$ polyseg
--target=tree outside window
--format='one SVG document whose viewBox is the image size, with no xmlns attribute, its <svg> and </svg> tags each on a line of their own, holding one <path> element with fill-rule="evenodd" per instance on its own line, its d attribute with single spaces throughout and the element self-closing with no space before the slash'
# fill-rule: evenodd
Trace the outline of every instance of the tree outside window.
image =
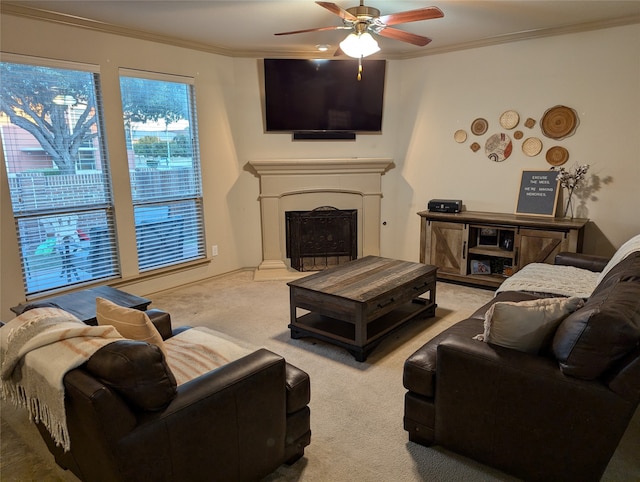
<svg viewBox="0 0 640 482">
<path fill-rule="evenodd" d="M 25 289 L 28 295 L 98 279 L 116 277 L 119 273 L 115 247 L 115 235 L 108 163 L 101 130 L 99 76 L 96 70 L 83 66 L 77 69 L 65 63 L 64 67 L 5 62 L 3 57 L 0 67 L 0 129 L 13 210 L 18 233 Z"/>
</svg>

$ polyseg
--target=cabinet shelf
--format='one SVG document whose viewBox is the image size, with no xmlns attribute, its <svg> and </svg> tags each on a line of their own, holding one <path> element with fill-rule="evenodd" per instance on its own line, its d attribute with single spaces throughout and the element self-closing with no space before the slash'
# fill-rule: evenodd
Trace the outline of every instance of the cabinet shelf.
<svg viewBox="0 0 640 482">
<path fill-rule="evenodd" d="M 474 247 L 470 247 L 467 251 L 471 254 L 482 255 L 487 256 L 514 259 L 514 251 L 506 250 L 502 248 L 489 246 L 476 246 Z"/>
<path fill-rule="evenodd" d="M 421 219 L 420 262 L 438 266 L 438 279 L 458 281 L 485 287 L 498 287 L 506 278 L 528 264 L 535 262 L 552 264 L 557 254 L 562 251 L 581 252 L 586 219 L 549 218 L 508 214 L 466 211 L 458 213 L 440 213 L 424 211 L 418 213 Z M 480 266 L 491 272 L 478 274 L 476 269 Z"/>
</svg>

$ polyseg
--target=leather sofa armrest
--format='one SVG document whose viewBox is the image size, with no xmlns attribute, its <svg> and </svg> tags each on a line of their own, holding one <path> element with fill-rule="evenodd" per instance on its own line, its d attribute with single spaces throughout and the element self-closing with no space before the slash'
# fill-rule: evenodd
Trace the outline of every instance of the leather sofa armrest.
<svg viewBox="0 0 640 482">
<path fill-rule="evenodd" d="M 277 377 L 281 377 L 283 383 L 279 388 L 282 393 L 283 409 L 284 410 L 285 393 L 284 389 L 285 371 L 286 363 L 282 357 L 265 349 L 259 349 L 246 356 L 222 366 L 177 387 L 178 394 L 165 410 L 156 413 L 159 418 L 167 418 L 175 414 L 179 415 L 181 411 L 200 403 L 207 403 L 207 399 L 213 394 L 231 389 L 240 384 L 245 383 L 251 378 L 267 371 L 273 367 L 282 364 L 282 369 L 276 371 L 281 372 Z M 266 391 L 273 390 L 269 385 L 273 380 L 266 380 L 261 383 Z M 251 385 L 254 392 L 261 393 L 261 387 L 257 385 Z M 257 379 L 251 382 L 257 384 L 261 381 Z M 269 411 L 265 408 L 265 413 Z"/>
<path fill-rule="evenodd" d="M 189 474 L 196 467 L 207 467 L 208 474 L 215 474 L 218 480 L 259 480 L 261 474 L 272 472 L 274 461 L 283 461 L 286 432 L 286 400 L 285 379 L 286 361 L 281 357 L 265 349 L 261 349 L 177 387 L 178 394 L 164 410 L 141 414 L 138 427 L 119 442 L 119 450 L 124 456 L 117 460 L 125 480 L 134 480 L 145 460 L 154 460 L 155 464 L 145 464 L 145 474 L 151 480 L 161 480 L 169 474 Z"/>
<path fill-rule="evenodd" d="M 572 266 L 596 272 L 601 272 L 607 264 L 610 258 L 604 256 L 592 255 L 580 253 L 560 252 L 555 256 L 554 264 Z"/>
<path fill-rule="evenodd" d="M 310 380 L 307 373 L 291 364 L 287 363 L 286 366 L 287 413 L 288 414 L 294 413 L 302 409 L 308 405 L 310 401 Z"/>
<path fill-rule="evenodd" d="M 159 309 L 150 309 L 145 312 L 160 334 L 163 340 L 165 340 L 173 336 L 171 325 L 171 318 L 169 313 Z"/>
</svg>

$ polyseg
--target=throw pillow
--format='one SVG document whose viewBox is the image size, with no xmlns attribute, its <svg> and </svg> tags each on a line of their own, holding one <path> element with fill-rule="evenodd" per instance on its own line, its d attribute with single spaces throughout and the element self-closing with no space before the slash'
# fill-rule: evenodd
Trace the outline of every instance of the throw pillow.
<svg viewBox="0 0 640 482">
<path fill-rule="evenodd" d="M 583 299 L 576 297 L 569 298 L 547 298 L 518 302 L 495 302 L 486 313 L 484 324 L 484 333 L 476 338 L 489 343 L 506 347 L 533 354 L 537 354 L 546 343 L 550 341 L 557 327 L 564 318 L 584 305 Z"/>
<path fill-rule="evenodd" d="M 159 347 L 166 356 L 166 351 L 163 339 L 144 311 L 123 307 L 103 298 L 96 298 L 96 317 L 99 325 L 113 325 L 122 337 L 129 339 L 148 342 Z"/>
</svg>

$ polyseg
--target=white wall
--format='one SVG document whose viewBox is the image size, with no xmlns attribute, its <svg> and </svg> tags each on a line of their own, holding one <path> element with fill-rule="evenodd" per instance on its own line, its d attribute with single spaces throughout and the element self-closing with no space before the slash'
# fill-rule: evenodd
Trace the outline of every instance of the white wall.
<svg viewBox="0 0 640 482">
<path fill-rule="evenodd" d="M 237 157 L 231 121 L 235 103 L 236 83 L 232 58 L 146 41 L 96 32 L 89 30 L 7 15 L 1 17 L 1 48 L 5 52 L 99 65 L 105 113 L 106 136 L 117 208 L 116 213 L 120 243 L 119 247 L 125 289 L 135 294 L 142 295 L 256 264 L 260 251 L 259 208 L 257 201 L 258 185 L 252 176 L 243 172 L 242 164 Z M 195 78 L 196 96 L 205 205 L 205 219 L 207 246 L 218 244 L 220 254 L 204 265 L 156 278 L 138 278 L 136 273 L 135 236 L 128 178 L 128 168 L 123 131 L 118 72 L 121 67 L 188 76 Z M 8 308 L 26 300 L 20 281 L 19 255 L 9 201 L 6 175 L 3 169 L 0 181 L 2 207 L 0 261 L 1 319 L 12 316 Z"/>
<path fill-rule="evenodd" d="M 585 238 L 584 252 L 607 255 L 632 236 L 640 232 L 640 35 L 640 26 L 624 27 L 532 40 L 426 57 L 402 62 L 400 75 L 402 79 L 400 103 L 403 107 L 395 157 L 398 168 L 383 176 L 383 215 L 389 222 L 382 232 L 384 255 L 416 260 L 419 252 L 419 222 L 415 212 L 424 210 L 429 199 L 438 198 L 462 199 L 469 210 L 513 213 L 522 169 L 545 170 L 550 167 L 545 158 L 546 149 L 554 145 L 565 146 L 571 157 L 564 167 L 587 163 L 591 165 L 590 173 L 604 179 L 611 176 L 612 182 L 593 193 L 577 213 L 590 219 Z M 499 117 L 505 110 L 515 110 L 520 114 L 523 139 L 514 143 L 513 154 L 501 164 L 491 161 L 484 155 L 484 143 L 491 134 L 499 132 L 513 133 L 500 128 Z M 542 136 L 539 122 L 546 109 L 560 104 L 572 107 L 578 112 L 580 123 L 574 135 L 560 142 Z M 528 157 L 521 151 L 522 140 L 532 134 L 543 141 L 543 150 L 538 156 Z M 489 129 L 483 137 L 471 135 L 470 124 L 477 117 L 488 119 Z M 470 136 L 464 144 L 457 144 L 452 137 L 457 129 L 465 129 Z M 539 121 L 532 130 L 522 125 L 528 116 Z M 475 153 L 468 147 L 475 140 L 483 147 Z"/>
<path fill-rule="evenodd" d="M 512 212 L 522 168 L 547 169 L 545 157 L 528 158 L 522 154 L 517 143 L 513 156 L 499 165 L 468 149 L 471 140 L 461 145 L 453 141 L 453 133 L 460 128 L 468 130 L 472 119 L 483 116 L 491 122 L 489 132 L 495 132 L 499 115 L 509 108 L 539 120 L 545 109 L 560 103 L 577 109 L 582 121 L 575 135 L 561 143 L 569 149 L 572 161 L 591 163 L 593 174 L 612 177 L 614 181 L 597 192 L 598 201 L 587 201 L 588 216 L 593 220 L 585 241 L 585 251 L 607 254 L 633 234 L 640 232 L 640 217 L 630 208 L 640 206 L 639 132 L 640 120 L 640 26 L 636 25 L 412 59 L 388 61 L 383 131 L 382 135 L 359 135 L 356 141 L 320 141 L 292 142 L 290 134 L 264 134 L 259 63 L 256 59 L 232 58 L 9 15 L 1 16 L 1 51 L 96 64 L 101 68 L 109 151 L 115 182 L 116 196 L 127 199 L 125 140 L 117 134 L 122 131 L 117 68 L 126 67 L 195 77 L 203 176 L 207 245 L 218 244 L 220 255 L 204 266 L 154 279 L 136 280 L 132 267 L 135 243 L 131 208 L 118 212 L 128 292 L 142 295 L 241 268 L 257 266 L 261 260 L 259 179 L 245 167 L 250 159 L 279 158 L 392 157 L 397 165 L 383 176 L 382 256 L 418 260 L 419 212 L 430 198 L 463 198 L 468 209 Z M 6 174 L 0 174 L 0 230 L 0 318 L 11 317 L 9 307 L 25 300 L 20 280 L 17 243 L 8 199 Z M 538 126 L 531 131 L 540 136 Z"/>
</svg>

